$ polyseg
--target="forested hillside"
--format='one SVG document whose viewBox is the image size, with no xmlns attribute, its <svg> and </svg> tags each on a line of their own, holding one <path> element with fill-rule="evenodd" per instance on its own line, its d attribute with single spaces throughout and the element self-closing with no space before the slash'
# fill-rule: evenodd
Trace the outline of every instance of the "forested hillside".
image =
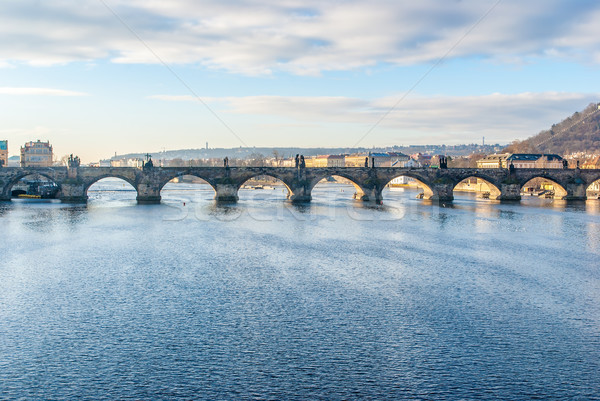
<svg viewBox="0 0 600 401">
<path fill-rule="evenodd" d="M 552 153 L 563 155 L 579 152 L 596 153 L 600 153 L 600 104 L 592 103 L 580 112 L 576 112 L 571 116 L 558 123 L 553 125 L 549 130 L 545 130 L 534 136 L 523 141 L 514 141 L 503 151 L 513 153 Z"/>
</svg>

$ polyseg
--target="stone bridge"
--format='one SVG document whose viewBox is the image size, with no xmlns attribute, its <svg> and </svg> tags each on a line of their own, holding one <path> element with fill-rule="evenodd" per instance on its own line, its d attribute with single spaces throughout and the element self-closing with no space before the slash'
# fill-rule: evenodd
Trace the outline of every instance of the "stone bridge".
<svg viewBox="0 0 600 401">
<path fill-rule="evenodd" d="M 11 188 L 21 179 L 29 175 L 41 175 L 55 182 L 60 188 L 58 198 L 66 202 L 86 202 L 87 192 L 91 185 L 103 178 L 112 177 L 120 178 L 133 186 L 137 192 L 137 203 L 159 203 L 161 199 L 160 192 L 164 185 L 174 178 L 190 175 L 204 179 L 215 191 L 215 200 L 220 201 L 237 201 L 239 188 L 248 180 L 254 177 L 264 175 L 280 179 L 288 189 L 288 199 L 293 202 L 307 202 L 311 200 L 311 191 L 318 182 L 330 176 L 338 176 L 350 180 L 356 188 L 356 198 L 366 201 L 382 202 L 382 190 L 393 179 L 400 176 L 406 176 L 414 179 L 422 186 L 424 199 L 447 201 L 453 200 L 453 188 L 465 178 L 475 177 L 486 181 L 491 188 L 490 199 L 503 200 L 519 200 L 521 189 L 530 179 L 540 177 L 556 183 L 555 198 L 571 200 L 585 200 L 587 187 L 600 178 L 600 170 L 560 169 L 479 169 L 388 168 L 348 167 L 312 168 L 264 167 L 155 167 L 145 168 L 73 167 L 23 168 L 0 168 L 0 200 L 11 200 Z"/>
</svg>

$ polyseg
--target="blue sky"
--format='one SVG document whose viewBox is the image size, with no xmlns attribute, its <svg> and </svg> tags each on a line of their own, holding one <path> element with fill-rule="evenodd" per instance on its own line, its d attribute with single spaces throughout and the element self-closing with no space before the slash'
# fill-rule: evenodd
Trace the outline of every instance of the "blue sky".
<svg viewBox="0 0 600 401">
<path fill-rule="evenodd" d="M 0 10 L 0 139 L 9 139 L 9 152 L 14 155 L 26 140 L 51 140 L 57 157 L 74 152 L 87 162 L 121 153 L 204 147 L 208 140 L 210 147 L 264 146 L 380 146 L 437 143 L 456 144 L 486 141 L 503 143 L 526 138 L 600 99 L 600 23 L 600 1 L 516 0 L 333 1 L 291 0 L 272 1 L 122 0 L 2 0 Z"/>
</svg>

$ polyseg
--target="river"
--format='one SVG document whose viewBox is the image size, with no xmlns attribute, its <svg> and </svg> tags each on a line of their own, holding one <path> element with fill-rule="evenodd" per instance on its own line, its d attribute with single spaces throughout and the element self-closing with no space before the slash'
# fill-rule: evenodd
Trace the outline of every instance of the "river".
<svg viewBox="0 0 600 401">
<path fill-rule="evenodd" d="M 294 206 L 286 203 L 283 189 L 243 190 L 236 205 L 214 205 L 210 188 L 188 184 L 167 184 L 161 205 L 135 205 L 135 193 L 110 180 L 96 185 L 86 206 L 21 200 L 1 203 L 2 255 L 0 262 L 0 399 L 223 399 L 300 400 L 397 399 L 451 400 L 600 399 L 600 201 L 575 203 L 533 198 L 505 204 L 458 194 L 454 203 L 436 205 L 416 199 L 414 190 L 385 190 L 383 206 L 364 205 L 352 200 L 352 186 L 322 184 L 315 188 L 311 205 Z"/>
</svg>

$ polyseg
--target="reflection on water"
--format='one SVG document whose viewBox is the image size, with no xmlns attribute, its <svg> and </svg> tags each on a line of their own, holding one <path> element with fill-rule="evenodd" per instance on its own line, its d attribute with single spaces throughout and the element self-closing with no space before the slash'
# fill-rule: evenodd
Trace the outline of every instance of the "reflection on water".
<svg viewBox="0 0 600 401">
<path fill-rule="evenodd" d="M 104 181 L 90 189 L 88 205 L 19 201 L 0 203 L 0 219 L 3 229 L 3 250 L 0 268 L 0 398 L 15 399 L 430 399 L 594 399 L 600 387 L 600 209 L 598 201 L 574 203 L 534 198 L 515 203 L 493 202 L 458 193 L 454 202 L 440 205 L 416 199 L 416 191 L 385 191 L 383 206 L 353 201 L 353 186 L 319 184 L 309 205 L 288 204 L 283 188 L 240 191 L 240 203 L 215 204 L 211 186 L 199 184 L 166 184 L 161 205 L 135 206 L 135 193 Z"/>
</svg>

